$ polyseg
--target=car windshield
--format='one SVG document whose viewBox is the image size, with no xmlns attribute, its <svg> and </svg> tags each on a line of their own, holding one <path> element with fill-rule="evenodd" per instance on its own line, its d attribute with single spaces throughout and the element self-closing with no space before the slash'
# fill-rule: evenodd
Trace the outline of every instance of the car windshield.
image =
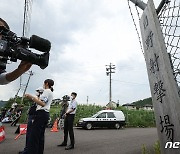
<svg viewBox="0 0 180 154">
<path fill-rule="evenodd" d="M 94 118 L 95 118 L 98 114 L 99 116 L 99 112 L 95 114 L 91 117 Z"/>
</svg>

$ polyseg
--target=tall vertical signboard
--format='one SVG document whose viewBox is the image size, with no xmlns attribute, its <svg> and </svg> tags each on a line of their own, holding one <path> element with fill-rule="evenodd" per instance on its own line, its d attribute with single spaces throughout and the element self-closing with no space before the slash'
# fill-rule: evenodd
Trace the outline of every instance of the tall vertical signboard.
<svg viewBox="0 0 180 154">
<path fill-rule="evenodd" d="M 147 6 L 144 11 L 140 21 L 140 25 L 143 43 L 144 52 L 150 86 L 155 113 L 157 130 L 160 142 L 161 150 L 161 154 L 180 154 L 180 98 L 178 94 L 178 86 L 175 80 L 173 75 L 173 71 L 171 67 L 170 60 L 168 55 L 160 25 L 154 5 L 153 0 L 149 0 Z"/>
</svg>

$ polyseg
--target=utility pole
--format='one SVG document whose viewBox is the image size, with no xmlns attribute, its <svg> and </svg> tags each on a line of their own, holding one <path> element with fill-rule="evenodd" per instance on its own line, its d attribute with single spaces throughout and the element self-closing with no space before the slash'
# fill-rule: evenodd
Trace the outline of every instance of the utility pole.
<svg viewBox="0 0 180 154">
<path fill-rule="evenodd" d="M 111 80 L 112 76 L 111 74 L 116 72 L 114 71 L 115 69 L 115 64 L 114 66 L 111 62 L 110 65 L 106 65 L 106 75 L 109 76 L 109 104 L 112 100 L 112 90 L 111 86 L 112 78 Z"/>
<path fill-rule="evenodd" d="M 33 74 L 33 72 L 31 71 L 29 71 L 29 75 L 28 80 L 25 87 L 21 101 L 21 105 L 23 102 L 24 96 L 26 92 L 30 79 Z"/>
<path fill-rule="evenodd" d="M 119 99 L 117 102 L 117 107 L 119 107 Z"/>
<path fill-rule="evenodd" d="M 24 0 L 24 8 L 23 23 L 23 27 L 22 34 L 24 37 L 28 37 L 30 28 L 30 23 L 32 11 L 32 6 L 33 0 Z M 15 100 L 16 100 L 19 93 L 22 88 L 23 83 L 22 78 L 23 74 L 21 77 L 20 75 L 20 81 L 19 88 L 15 96 Z"/>
<path fill-rule="evenodd" d="M 24 36 L 28 37 L 30 28 L 30 24 L 32 11 L 32 6 L 33 0 L 25 0 L 24 5 L 24 13 L 23 28 L 23 36 Z"/>
<path fill-rule="evenodd" d="M 89 97 L 88 95 L 87 98 L 87 104 L 88 106 Z"/>
</svg>

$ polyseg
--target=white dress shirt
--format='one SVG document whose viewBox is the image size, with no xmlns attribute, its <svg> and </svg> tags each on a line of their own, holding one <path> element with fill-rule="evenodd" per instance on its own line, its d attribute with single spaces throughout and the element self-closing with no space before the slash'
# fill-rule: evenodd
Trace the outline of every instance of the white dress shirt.
<svg viewBox="0 0 180 154">
<path fill-rule="evenodd" d="M 45 106 L 44 107 L 40 105 L 37 105 L 36 111 L 37 109 L 37 111 L 40 110 L 46 110 L 44 111 L 49 112 L 51 103 L 52 103 L 53 98 L 53 94 L 51 90 L 49 89 L 44 89 L 44 90 L 41 96 L 40 95 L 40 100 L 44 102 L 45 104 Z"/>
<path fill-rule="evenodd" d="M 68 113 L 70 109 L 74 109 L 74 111 L 69 114 L 75 114 L 77 109 L 77 102 L 74 98 L 72 101 L 71 99 L 71 103 L 70 101 L 67 111 Z"/>
</svg>

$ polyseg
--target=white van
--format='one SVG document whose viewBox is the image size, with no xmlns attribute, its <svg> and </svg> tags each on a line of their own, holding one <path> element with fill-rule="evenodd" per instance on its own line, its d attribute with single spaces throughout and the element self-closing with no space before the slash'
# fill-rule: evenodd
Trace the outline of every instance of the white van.
<svg viewBox="0 0 180 154">
<path fill-rule="evenodd" d="M 119 129 L 123 126 L 125 125 L 125 117 L 122 111 L 116 110 L 102 110 L 100 111 L 91 117 L 87 118 L 84 118 L 80 119 L 78 123 L 77 124 L 78 127 L 82 127 L 89 130 L 93 128 L 94 127 L 109 127 L 107 128 L 113 127 L 117 129 Z"/>
</svg>

